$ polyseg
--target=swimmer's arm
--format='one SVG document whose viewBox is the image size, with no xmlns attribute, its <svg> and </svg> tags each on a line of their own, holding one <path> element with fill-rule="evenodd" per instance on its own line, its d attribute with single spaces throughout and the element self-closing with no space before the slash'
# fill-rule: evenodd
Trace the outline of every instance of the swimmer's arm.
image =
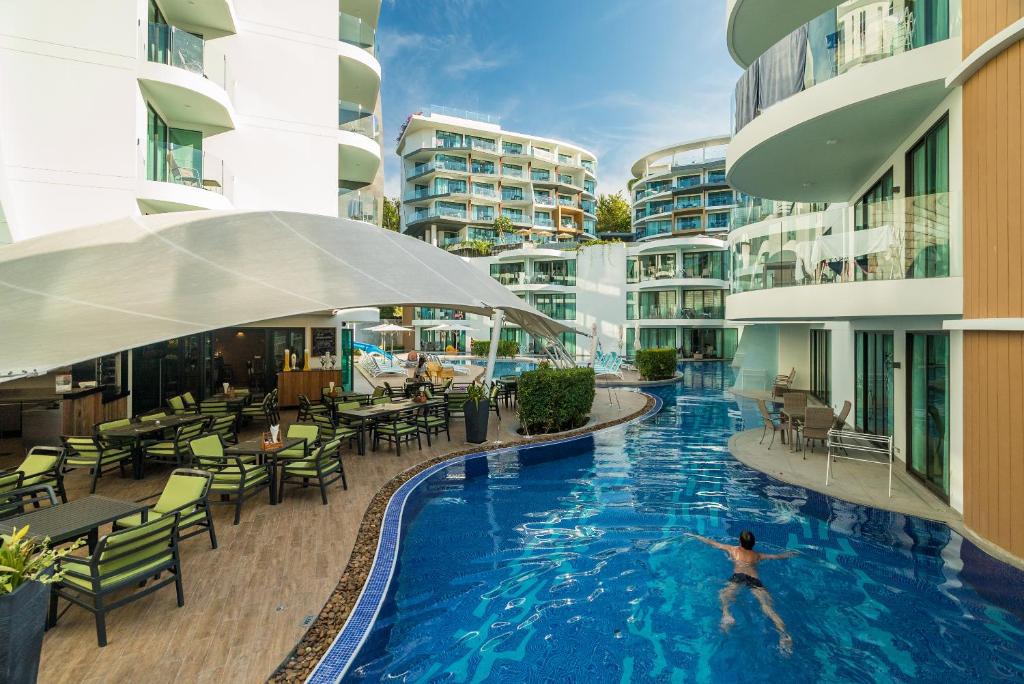
<svg viewBox="0 0 1024 684">
<path fill-rule="evenodd" d="M 759 560 L 774 560 L 787 559 L 798 555 L 798 552 L 794 550 L 790 550 L 780 554 L 759 554 Z"/>
<path fill-rule="evenodd" d="M 686 535 L 694 538 L 708 545 L 726 552 L 731 552 L 732 547 L 703 536 L 690 533 L 686 533 Z"/>
</svg>

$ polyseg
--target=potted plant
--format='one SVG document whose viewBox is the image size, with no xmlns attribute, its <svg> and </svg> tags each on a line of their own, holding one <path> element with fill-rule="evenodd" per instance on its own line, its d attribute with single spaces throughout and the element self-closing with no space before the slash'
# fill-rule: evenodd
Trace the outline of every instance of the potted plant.
<svg viewBox="0 0 1024 684">
<path fill-rule="evenodd" d="M 466 428 L 466 438 L 468 442 L 479 444 L 487 441 L 489 410 L 489 402 L 487 390 L 483 384 L 472 383 L 467 389 L 467 398 L 464 408 L 464 412 Z"/>
<path fill-rule="evenodd" d="M 26 537 L 28 526 L 0 536 L 0 681 L 14 683 L 36 682 L 49 596 L 49 584 L 59 580 L 59 573 L 55 571 L 55 562 L 78 544 L 58 550 L 49 549 L 48 540 L 40 542 Z"/>
</svg>

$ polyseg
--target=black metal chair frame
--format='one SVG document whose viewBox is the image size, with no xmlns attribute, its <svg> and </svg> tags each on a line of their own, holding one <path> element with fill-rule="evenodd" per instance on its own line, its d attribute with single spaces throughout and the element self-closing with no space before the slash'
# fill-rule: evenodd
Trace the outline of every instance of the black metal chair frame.
<svg viewBox="0 0 1024 684">
<path fill-rule="evenodd" d="M 338 461 L 338 470 L 325 475 L 322 471 L 322 464 L 321 457 L 324 451 L 334 440 L 328 440 L 318 448 L 315 457 L 315 468 L 317 472 L 316 477 L 323 505 L 328 503 L 326 491 L 327 486 L 341 479 L 343 489 L 347 491 L 347 480 L 340 451 L 340 441 L 333 457 Z M 286 482 L 299 484 L 303 487 L 308 487 L 312 478 L 308 476 L 288 474 L 287 464 L 284 464 L 281 469 L 279 488 L 277 499 L 279 503 L 283 500 L 284 491 Z"/>
<path fill-rule="evenodd" d="M 382 438 L 390 444 L 395 444 L 397 457 L 401 455 L 401 442 L 410 442 L 415 438 L 418 445 L 418 449 L 422 449 L 421 433 L 417 424 L 416 417 L 419 407 L 413 407 L 404 409 L 393 414 L 375 421 L 373 441 L 375 450 L 377 449 Z M 412 425 L 415 429 L 404 434 L 399 434 L 395 428 L 389 433 L 387 427 L 397 428 L 398 423 L 406 423 Z"/>
</svg>

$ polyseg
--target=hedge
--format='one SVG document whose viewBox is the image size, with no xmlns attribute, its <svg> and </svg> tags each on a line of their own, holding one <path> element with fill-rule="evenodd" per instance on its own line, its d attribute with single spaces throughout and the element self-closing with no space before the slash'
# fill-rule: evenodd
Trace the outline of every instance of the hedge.
<svg viewBox="0 0 1024 684">
<path fill-rule="evenodd" d="M 498 357 L 513 357 L 519 354 L 519 343 L 513 340 L 499 340 L 498 349 Z M 476 356 L 486 357 L 489 354 L 490 340 L 473 340 L 471 347 L 471 353 Z"/>
<path fill-rule="evenodd" d="M 676 350 L 671 348 L 653 348 L 636 350 L 636 365 L 642 379 L 651 381 L 669 379 L 675 376 L 677 365 Z"/>
<path fill-rule="evenodd" d="M 580 368 L 558 369 L 542 366 L 536 370 L 523 373 L 518 380 L 517 392 L 518 412 L 521 426 L 530 434 L 548 433 L 574 429 L 583 426 L 588 419 L 595 396 L 595 376 L 592 368 Z"/>
</svg>

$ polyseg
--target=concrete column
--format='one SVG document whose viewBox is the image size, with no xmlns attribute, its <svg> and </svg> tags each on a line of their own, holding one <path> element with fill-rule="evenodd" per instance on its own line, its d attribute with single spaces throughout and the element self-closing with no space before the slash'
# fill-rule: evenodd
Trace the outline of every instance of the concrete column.
<svg viewBox="0 0 1024 684">
<path fill-rule="evenodd" d="M 501 330 L 504 315 L 504 311 L 500 308 L 495 310 L 492 320 L 493 324 L 487 362 L 484 379 L 485 382 L 489 387 L 493 380 L 494 371 L 496 360 L 498 344 L 500 340 Z"/>
<path fill-rule="evenodd" d="M 433 246 L 438 246 L 437 233 L 437 229 L 436 225 L 431 225 L 430 230 L 430 241 Z"/>
</svg>

